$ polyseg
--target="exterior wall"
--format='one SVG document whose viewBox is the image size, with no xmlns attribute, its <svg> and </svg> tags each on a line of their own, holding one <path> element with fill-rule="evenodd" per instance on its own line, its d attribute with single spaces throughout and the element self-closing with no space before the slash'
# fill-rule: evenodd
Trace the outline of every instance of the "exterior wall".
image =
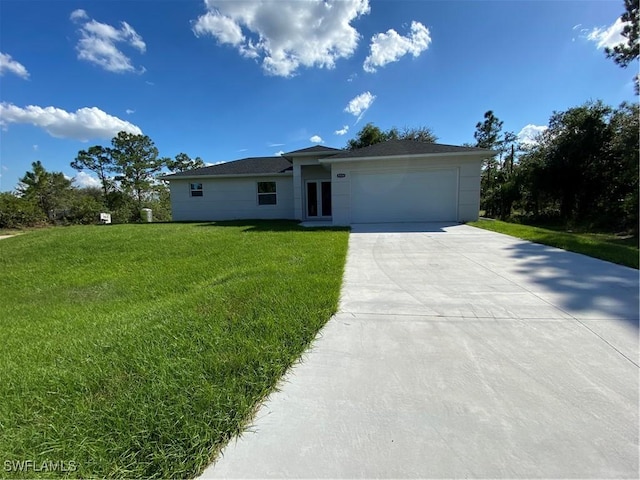
<svg viewBox="0 0 640 480">
<path fill-rule="evenodd" d="M 170 184 L 172 216 L 173 221 L 200 221 L 250 219 L 294 219 L 293 182 L 292 176 L 286 176 L 269 176 L 233 178 L 171 179 Z M 257 182 L 276 181 L 277 205 L 258 205 L 257 190 Z M 203 197 L 190 197 L 190 183 L 203 183 Z"/>
<path fill-rule="evenodd" d="M 303 220 L 302 191 L 302 181 L 301 166 L 299 162 L 293 161 L 293 198 L 294 218 L 301 221 Z"/>
<path fill-rule="evenodd" d="M 479 214 L 481 159 L 470 159 L 466 157 L 448 157 L 440 158 L 409 159 L 389 160 L 374 160 L 333 163 L 331 172 L 332 190 L 333 224 L 346 226 L 351 224 L 351 177 L 353 172 L 378 170 L 382 172 L 391 169 L 395 172 L 406 172 L 409 176 L 414 170 L 433 168 L 458 168 L 458 216 L 457 221 L 461 222 L 477 220 Z"/>
<path fill-rule="evenodd" d="M 316 165 L 306 165 L 302 167 L 302 181 L 305 182 L 309 180 L 331 180 L 331 171 L 330 166 Z"/>
<path fill-rule="evenodd" d="M 482 160 L 477 161 L 461 163 L 459 173 L 458 213 L 458 221 L 463 222 L 474 221 L 478 220 L 480 204 L 481 170 Z"/>
<path fill-rule="evenodd" d="M 305 181 L 330 179 L 332 184 L 333 225 L 351 225 L 351 177 L 353 172 L 383 170 L 409 174 L 413 171 L 432 168 L 457 169 L 458 173 L 458 222 L 477 220 L 479 212 L 481 160 L 465 157 L 448 157 L 439 158 L 353 161 L 342 163 L 337 162 L 330 165 L 321 165 L 316 157 L 293 158 L 293 175 L 232 178 L 173 179 L 170 183 L 172 215 L 174 221 L 200 221 L 246 219 L 291 219 L 304 220 L 304 203 Z M 258 205 L 257 181 L 275 181 L 277 185 L 277 205 Z M 203 197 L 191 197 L 189 188 L 191 182 L 203 183 Z"/>
</svg>

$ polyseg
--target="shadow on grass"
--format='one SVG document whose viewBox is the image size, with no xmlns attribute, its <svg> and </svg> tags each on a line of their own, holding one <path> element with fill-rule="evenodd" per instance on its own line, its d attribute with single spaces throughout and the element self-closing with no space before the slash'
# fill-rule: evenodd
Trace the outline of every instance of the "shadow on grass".
<svg viewBox="0 0 640 480">
<path fill-rule="evenodd" d="M 565 233 L 582 235 L 596 239 L 601 242 L 613 245 L 628 246 L 636 248 L 640 245 L 640 236 L 629 234 L 624 234 L 595 230 L 584 227 L 578 227 L 571 229 L 562 224 L 540 224 L 533 222 L 520 223 L 522 225 L 549 230 L 563 234 Z"/>
<path fill-rule="evenodd" d="M 199 227 L 228 227 L 241 228 L 246 232 L 303 232 L 326 231 L 348 232 L 350 227 L 336 227 L 332 226 L 312 227 L 306 227 L 300 226 L 299 222 L 286 220 L 233 220 L 231 221 L 193 222 L 180 222 L 183 223 L 192 223 Z"/>
<path fill-rule="evenodd" d="M 513 258 L 520 260 L 518 271 L 525 274 L 545 291 L 559 296 L 561 300 L 557 304 L 569 313 L 575 314 L 588 313 L 588 318 L 612 318 L 623 321 L 639 329 L 639 292 L 638 271 L 633 269 L 582 255 L 553 248 L 541 244 L 526 242 L 519 242 L 507 248 Z"/>
<path fill-rule="evenodd" d="M 627 246 L 637 248 L 640 246 L 639 237 L 628 236 L 624 237 L 608 238 L 603 241 L 609 244 L 619 246 Z"/>
<path fill-rule="evenodd" d="M 406 233 L 445 232 L 447 227 L 459 225 L 457 222 L 423 222 L 355 224 L 350 227 L 328 226 L 311 226 L 308 221 L 306 226 L 301 226 L 300 222 L 295 221 L 281 220 L 236 220 L 232 221 L 196 222 L 198 226 L 205 227 L 244 227 L 244 231 L 258 232 L 265 231 L 273 232 L 288 231 L 308 232 L 319 231 L 332 231 L 360 233 Z"/>
</svg>

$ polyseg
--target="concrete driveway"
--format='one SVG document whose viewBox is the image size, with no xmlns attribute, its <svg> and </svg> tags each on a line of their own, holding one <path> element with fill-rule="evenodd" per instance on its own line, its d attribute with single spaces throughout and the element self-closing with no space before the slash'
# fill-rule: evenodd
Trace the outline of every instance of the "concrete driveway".
<svg viewBox="0 0 640 480">
<path fill-rule="evenodd" d="M 258 411 L 252 428 L 226 448 L 220 461 L 206 470 L 203 477 L 390 478 L 478 477 L 505 478 L 638 478 L 638 271 L 463 225 L 359 225 L 352 230 L 339 314 L 330 320 L 304 359 L 287 376 L 280 388 Z"/>
</svg>

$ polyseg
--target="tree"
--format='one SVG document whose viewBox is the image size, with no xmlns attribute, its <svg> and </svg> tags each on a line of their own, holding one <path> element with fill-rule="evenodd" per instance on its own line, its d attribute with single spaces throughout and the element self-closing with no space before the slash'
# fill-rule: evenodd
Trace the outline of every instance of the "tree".
<svg viewBox="0 0 640 480">
<path fill-rule="evenodd" d="M 499 212 L 500 199 L 499 192 L 499 185 L 504 179 L 499 176 L 499 164 L 494 156 L 484 159 L 481 180 L 481 209 L 485 210 L 485 215 L 492 217 L 497 215 L 502 216 L 508 215 L 508 212 Z M 484 121 L 476 123 L 476 131 L 473 136 L 476 140 L 476 147 L 497 150 L 501 150 L 504 144 L 502 134 L 502 128 L 503 122 L 498 119 L 491 110 L 484 113 Z"/>
<path fill-rule="evenodd" d="M 153 197 L 147 206 L 152 209 L 154 221 L 171 221 L 171 212 L 170 191 L 168 186 L 164 182 L 155 186 Z"/>
<path fill-rule="evenodd" d="M 368 123 L 359 131 L 354 139 L 349 140 L 346 149 L 352 150 L 372 145 L 390 140 L 412 140 L 429 143 L 435 143 L 438 139 L 433 133 L 431 129 L 425 126 L 413 128 L 406 127 L 400 132 L 395 126 L 386 131 L 384 131 L 371 123 Z"/>
<path fill-rule="evenodd" d="M 348 141 L 347 148 L 348 150 L 352 150 L 365 147 L 389 140 L 389 135 L 387 132 L 383 132 L 380 128 L 368 122 L 357 134 L 355 138 Z"/>
<path fill-rule="evenodd" d="M 512 132 L 501 133 L 502 123 L 490 111 L 485 114 L 484 122 L 478 122 L 475 136 L 478 146 L 488 147 L 500 152 L 503 163 L 494 161 L 486 165 L 482 173 L 481 206 L 490 216 L 509 217 L 513 206 L 524 218 L 538 222 L 560 222 L 564 225 L 592 230 L 629 231 L 638 233 L 638 152 L 640 148 L 640 109 L 638 105 L 625 103 L 615 109 L 596 101 L 551 114 L 547 131 L 539 136 L 536 143 L 526 148 L 517 144 L 517 138 Z"/>
<path fill-rule="evenodd" d="M 624 68 L 628 67 L 632 62 L 638 58 L 640 52 L 639 27 L 639 22 L 640 10 L 639 6 L 640 0 L 624 0 L 625 11 L 621 16 L 621 20 L 626 24 L 623 28 L 622 35 L 627 40 L 611 48 L 609 47 L 605 48 L 605 52 L 608 58 L 613 58 L 614 62 Z M 635 89 L 637 95 L 640 90 L 640 86 L 637 74 L 635 79 Z"/>
<path fill-rule="evenodd" d="M 543 136 L 542 146 L 545 150 L 545 165 L 549 172 L 548 179 L 550 191 L 560 202 L 560 215 L 563 220 L 577 223 L 586 219 L 590 212 L 594 211 L 604 190 L 611 187 L 610 183 L 602 173 L 608 169 L 607 162 L 608 158 L 606 146 L 612 138 L 609 123 L 612 109 L 599 101 L 587 103 L 579 107 L 575 107 L 563 112 L 554 112 L 549 121 L 549 127 Z"/>
<path fill-rule="evenodd" d="M 165 163 L 168 169 L 173 173 L 181 172 L 191 170 L 198 168 L 204 167 L 205 165 L 204 161 L 199 157 L 192 159 L 185 153 L 178 153 L 173 160 L 169 158 L 165 159 Z"/>
<path fill-rule="evenodd" d="M 158 150 L 153 142 L 148 136 L 132 134 L 122 131 L 112 139 L 111 155 L 114 162 L 114 169 L 117 174 L 116 178 L 124 191 L 132 196 L 138 209 L 142 207 L 144 202 L 151 194 L 156 174 L 162 169 L 163 165 L 162 161 L 158 159 Z"/>
<path fill-rule="evenodd" d="M 0 192 L 0 228 L 18 228 L 38 225 L 46 222 L 47 218 L 35 202 L 8 192 Z"/>
<path fill-rule="evenodd" d="M 640 127 L 638 104 L 623 104 L 617 110 L 598 101 L 571 108 L 563 112 L 554 112 L 550 119 L 548 129 L 542 136 L 540 142 L 519 159 L 518 176 L 521 188 L 522 207 L 536 216 L 541 215 L 547 220 L 560 219 L 564 224 L 591 229 L 638 231 L 638 152 L 640 148 L 638 134 Z"/>
<path fill-rule="evenodd" d="M 638 153 L 640 149 L 640 139 L 638 133 L 640 129 L 640 108 L 638 104 L 623 103 L 613 114 L 610 122 L 612 138 L 608 148 L 611 159 L 608 175 L 610 176 L 610 187 L 606 191 L 608 197 L 607 201 L 609 216 L 619 219 L 623 219 L 623 223 L 620 227 L 629 229 L 637 235 L 640 226 L 639 209 L 639 174 Z"/>
<path fill-rule="evenodd" d="M 40 161 L 32 162 L 32 171 L 25 172 L 25 176 L 20 179 L 17 189 L 20 196 L 35 203 L 47 218 L 54 220 L 57 210 L 62 209 L 71 189 L 72 181 L 66 178 L 62 172 L 47 172 Z"/>
<path fill-rule="evenodd" d="M 399 139 L 404 139 L 417 141 L 427 143 L 435 143 L 438 139 L 430 128 L 425 126 L 420 127 L 413 127 L 415 128 L 404 127 L 402 131 L 398 136 Z"/>
<path fill-rule="evenodd" d="M 61 220 L 68 224 L 94 224 L 98 219 L 100 213 L 105 211 L 103 193 L 100 188 L 90 187 L 84 188 L 75 188 L 71 191 L 62 214 L 58 220 Z"/>
<path fill-rule="evenodd" d="M 509 174 L 512 174 L 514 169 L 515 157 L 516 151 L 519 150 L 518 137 L 514 132 L 504 132 L 500 156 L 502 161 L 504 155 L 504 160 L 503 167 L 507 170 Z"/>
<path fill-rule="evenodd" d="M 75 160 L 70 163 L 71 167 L 79 171 L 88 170 L 95 173 L 101 182 L 104 199 L 107 199 L 109 190 L 112 185 L 109 173 L 113 173 L 114 165 L 110 149 L 97 145 L 85 150 L 79 151 Z"/>
<path fill-rule="evenodd" d="M 503 122 L 498 119 L 491 110 L 484 113 L 484 121 L 476 123 L 476 131 L 473 136 L 476 140 L 476 147 L 490 149 L 495 149 L 501 145 L 501 133 Z"/>
</svg>

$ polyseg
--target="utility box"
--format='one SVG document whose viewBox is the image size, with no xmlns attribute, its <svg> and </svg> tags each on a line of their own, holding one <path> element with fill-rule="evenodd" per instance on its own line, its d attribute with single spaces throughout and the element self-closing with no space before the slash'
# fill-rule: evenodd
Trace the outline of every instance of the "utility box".
<svg viewBox="0 0 640 480">
<path fill-rule="evenodd" d="M 111 224 L 112 222 L 110 213 L 100 213 L 99 216 L 99 222 L 102 224 Z"/>
<path fill-rule="evenodd" d="M 141 219 L 143 223 L 150 223 L 153 221 L 152 216 L 152 210 L 148 208 L 144 208 L 142 209 L 141 210 Z"/>
</svg>

